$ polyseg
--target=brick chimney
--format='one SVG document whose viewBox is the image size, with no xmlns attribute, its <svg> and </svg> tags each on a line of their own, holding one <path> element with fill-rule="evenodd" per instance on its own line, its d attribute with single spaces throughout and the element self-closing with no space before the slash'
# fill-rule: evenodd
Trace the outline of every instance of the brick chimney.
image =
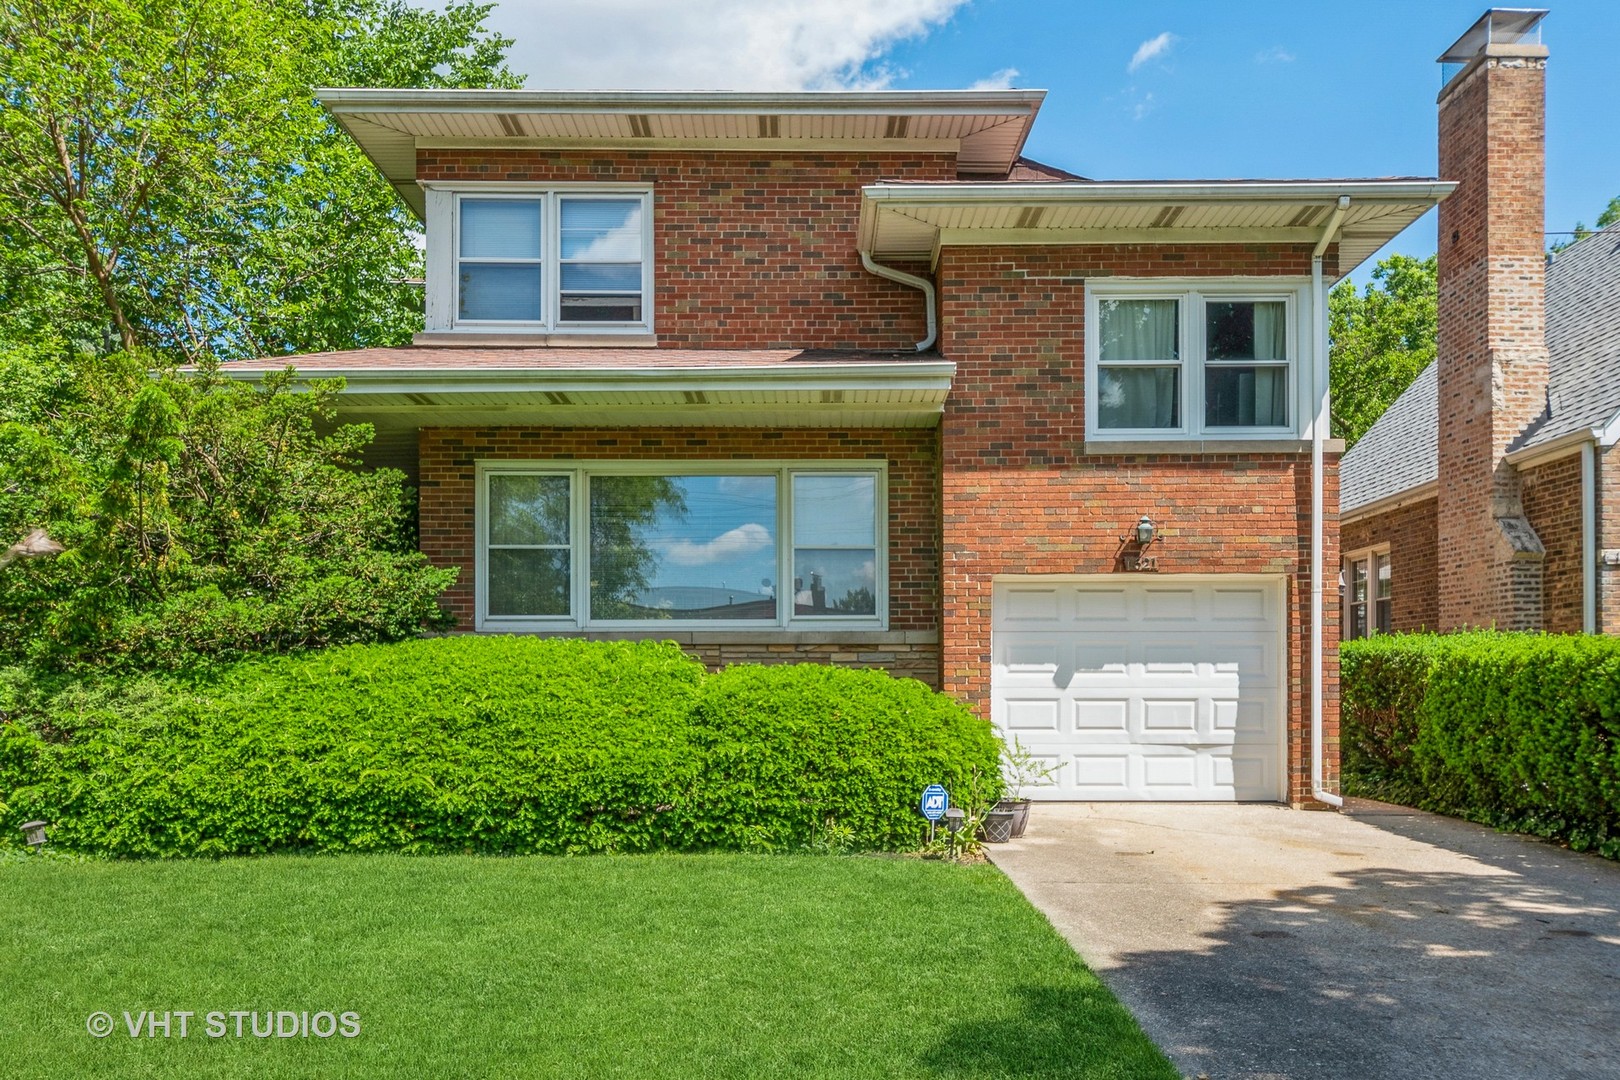
<svg viewBox="0 0 1620 1080">
<path fill-rule="evenodd" d="M 1459 185 L 1439 211 L 1438 430 L 1438 543 L 1441 630 L 1490 625 L 1503 629 L 1537 629 L 1541 626 L 1543 546 L 1524 514 L 1516 471 L 1502 459 L 1508 448 L 1546 409 L 1548 357 L 1544 334 L 1544 197 L 1545 47 L 1539 42 L 1543 11 L 1491 9 L 1440 58 L 1447 80 L 1439 96 L 1439 174 Z"/>
</svg>

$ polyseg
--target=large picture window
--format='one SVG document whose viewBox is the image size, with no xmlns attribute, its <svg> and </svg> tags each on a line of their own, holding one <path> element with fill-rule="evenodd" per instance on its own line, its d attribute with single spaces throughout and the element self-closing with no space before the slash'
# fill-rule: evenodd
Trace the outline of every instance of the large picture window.
<svg viewBox="0 0 1620 1080">
<path fill-rule="evenodd" d="M 1089 289 L 1088 384 L 1088 431 L 1099 437 L 1248 436 L 1296 434 L 1297 289 L 1268 295 L 1249 286 L 1210 285 L 1196 288 L 1148 283 L 1129 285 L 1098 282 Z"/>
<path fill-rule="evenodd" d="M 612 462 L 596 464 L 488 463 L 479 468 L 479 625 L 489 628 L 694 625 L 752 627 L 847 623 L 880 628 L 885 617 L 884 474 L 882 467 L 805 464 L 702 463 L 656 468 Z"/>
<path fill-rule="evenodd" d="M 650 328 L 650 195 L 640 192 L 629 193 L 556 191 L 525 193 L 461 193 L 454 199 L 454 323 L 461 328 L 505 330 L 645 331 Z"/>
</svg>

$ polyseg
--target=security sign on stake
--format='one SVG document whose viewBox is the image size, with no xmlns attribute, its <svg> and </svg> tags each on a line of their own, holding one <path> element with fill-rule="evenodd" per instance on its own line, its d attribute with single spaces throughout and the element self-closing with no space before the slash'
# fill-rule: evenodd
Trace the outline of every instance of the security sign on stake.
<svg viewBox="0 0 1620 1080">
<path fill-rule="evenodd" d="M 932 784 L 927 787 L 922 794 L 921 803 L 921 814 L 931 822 L 936 822 L 944 818 L 949 805 L 948 793 L 944 787 L 938 784 Z"/>
</svg>

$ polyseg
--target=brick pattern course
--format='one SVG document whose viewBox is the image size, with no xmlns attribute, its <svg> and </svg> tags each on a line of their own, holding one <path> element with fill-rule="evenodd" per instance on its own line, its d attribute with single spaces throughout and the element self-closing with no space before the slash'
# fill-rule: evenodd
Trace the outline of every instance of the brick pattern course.
<svg viewBox="0 0 1620 1080">
<path fill-rule="evenodd" d="M 860 264 L 856 234 L 861 186 L 879 179 L 938 180 L 956 177 L 952 154 L 764 153 L 711 151 L 547 150 L 419 150 L 417 175 L 425 181 L 519 181 L 541 183 L 625 183 L 647 185 L 653 190 L 655 305 L 654 329 L 661 347 L 728 349 L 769 348 L 909 350 L 926 332 L 922 300 L 918 291 L 871 275 Z"/>
<path fill-rule="evenodd" d="M 1578 453 L 1521 472 L 1522 497 L 1525 513 L 1546 549 L 1542 577 L 1542 629 L 1549 633 L 1579 633 L 1583 631 L 1584 600 L 1581 458 Z"/>
<path fill-rule="evenodd" d="M 1309 800 L 1310 458 L 1301 453 L 1203 454 L 1086 455 L 1083 447 L 1084 281 L 1099 276 L 1308 275 L 1309 246 L 1143 247 L 945 249 L 941 262 L 942 352 L 959 367 L 942 426 L 944 505 L 943 686 L 989 715 L 992 581 L 1004 574 L 1106 574 L 1123 572 L 1119 538 L 1145 513 L 1161 527 L 1160 574 L 1267 574 L 1286 578 L 1288 676 L 1287 761 L 1290 802 Z M 1337 773 L 1337 625 L 1336 567 L 1337 455 L 1327 460 L 1325 752 L 1331 786 Z"/>
<path fill-rule="evenodd" d="M 1548 357 L 1544 337 L 1544 60 L 1486 57 L 1443 92 L 1439 113 L 1439 175 L 1460 185 L 1440 207 L 1439 312 L 1439 421 L 1438 472 L 1442 480 L 1438 512 L 1440 628 L 1493 625 L 1506 629 L 1533 629 L 1541 626 L 1541 561 L 1514 547 L 1498 521 L 1523 516 L 1517 472 L 1501 460 L 1508 446 L 1544 408 Z"/>
<path fill-rule="evenodd" d="M 1388 544 L 1391 575 L 1391 614 L 1393 631 L 1402 633 L 1432 631 L 1438 626 L 1439 606 L 1437 574 L 1437 501 L 1430 498 L 1400 508 L 1345 524 L 1340 529 L 1340 548 L 1346 553 Z"/>
</svg>

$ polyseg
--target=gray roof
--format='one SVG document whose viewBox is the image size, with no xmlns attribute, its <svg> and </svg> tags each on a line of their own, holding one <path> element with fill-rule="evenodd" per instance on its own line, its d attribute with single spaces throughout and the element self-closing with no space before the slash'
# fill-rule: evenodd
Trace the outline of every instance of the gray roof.
<svg viewBox="0 0 1620 1080">
<path fill-rule="evenodd" d="M 1605 426 L 1620 414 L 1620 224 L 1587 237 L 1559 253 L 1546 271 L 1546 340 L 1549 352 L 1548 410 L 1511 447 L 1515 450 L 1545 445 L 1579 430 Z M 1341 511 L 1350 511 L 1400 494 L 1437 479 L 1437 374 L 1431 364 L 1341 460 Z"/>
<path fill-rule="evenodd" d="M 1438 425 L 1436 364 L 1431 363 L 1342 458 L 1340 472 L 1341 512 L 1378 501 L 1438 479 L 1436 434 Z"/>
</svg>

